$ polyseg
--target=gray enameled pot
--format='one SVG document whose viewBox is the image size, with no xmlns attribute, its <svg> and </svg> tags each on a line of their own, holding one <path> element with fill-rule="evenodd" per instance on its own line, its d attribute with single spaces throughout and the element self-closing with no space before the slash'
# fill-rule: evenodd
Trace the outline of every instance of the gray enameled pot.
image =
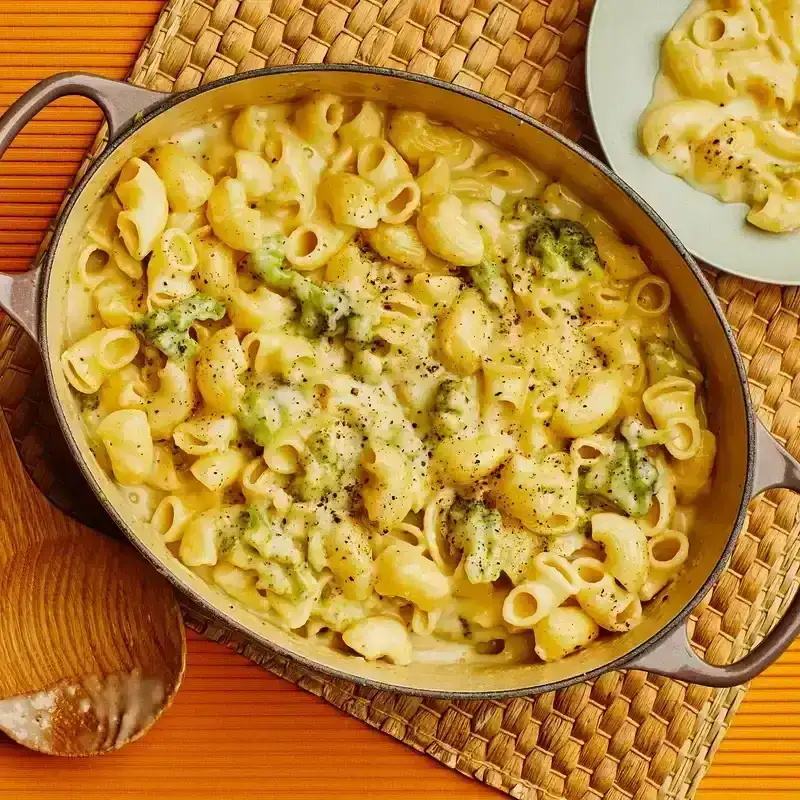
<svg viewBox="0 0 800 800">
<path fill-rule="evenodd" d="M 52 100 L 72 93 L 89 97 L 103 107 L 109 127 L 110 144 L 83 177 L 59 221 L 47 256 L 40 270 L 0 277 L 0 303 L 40 344 L 50 393 L 63 433 L 82 472 L 112 518 L 150 562 L 208 615 L 264 646 L 316 670 L 378 688 L 441 697 L 502 697 L 555 690 L 613 669 L 634 668 L 712 686 L 730 686 L 748 681 L 775 660 L 800 631 L 800 599 L 795 599 L 777 625 L 749 655 L 729 666 L 708 665 L 689 646 L 685 621 L 725 568 L 743 524 L 749 499 L 771 487 L 800 488 L 800 467 L 756 420 L 748 394 L 745 371 L 731 331 L 709 285 L 688 253 L 655 212 L 600 162 L 567 139 L 521 113 L 471 91 L 425 77 L 382 69 L 333 65 L 313 65 L 264 70 L 233 77 L 178 95 L 165 95 L 91 75 L 62 74 L 37 84 L 0 118 L 0 154 L 28 120 Z M 122 165 L 175 132 L 236 107 L 295 99 L 314 91 L 326 91 L 414 108 L 481 134 L 566 183 L 641 248 L 651 266 L 670 282 L 676 306 L 707 375 L 710 426 L 716 435 L 719 449 L 712 490 L 700 502 L 689 561 L 681 577 L 648 606 L 642 625 L 623 635 L 605 637 L 586 649 L 553 664 L 415 664 L 408 666 L 374 663 L 326 648 L 278 628 L 240 607 L 181 564 L 139 516 L 132 495 L 114 484 L 93 459 L 74 401 L 59 367 L 67 280 L 92 204 L 111 186 Z"/>
</svg>

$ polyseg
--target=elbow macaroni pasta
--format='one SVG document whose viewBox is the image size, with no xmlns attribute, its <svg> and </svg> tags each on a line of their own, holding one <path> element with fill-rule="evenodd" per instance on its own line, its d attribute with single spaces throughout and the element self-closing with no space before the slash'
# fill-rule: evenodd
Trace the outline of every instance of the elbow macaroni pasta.
<svg viewBox="0 0 800 800">
<path fill-rule="evenodd" d="M 370 660 L 385 659 L 396 664 L 464 658 L 483 664 L 563 658 L 602 635 L 625 633 L 640 621 L 650 599 L 679 574 L 692 546 L 693 505 L 712 480 L 717 440 L 706 427 L 703 375 L 671 315 L 671 289 L 596 211 L 517 157 L 420 113 L 319 94 L 299 103 L 248 107 L 184 133 L 129 162 L 92 214 L 67 295 L 62 369 L 76 396 L 98 460 L 119 484 L 148 498 L 138 506 L 174 556 L 233 601 L 280 626 Z M 680 130 L 708 133 L 719 120 L 704 121 L 696 103 L 682 110 Z M 765 126 L 757 133 L 772 151 L 794 154 L 793 143 Z M 696 30 L 712 49 L 713 18 Z"/>
<path fill-rule="evenodd" d="M 209 197 L 207 211 L 209 222 L 214 233 L 220 240 L 235 250 L 246 251 L 255 251 L 261 243 L 261 216 L 259 211 L 248 204 L 247 190 L 244 182 L 227 176 L 214 187 Z"/>
<path fill-rule="evenodd" d="M 186 232 L 178 228 L 174 228 L 165 231 L 157 241 L 148 265 L 147 276 L 147 300 L 149 308 L 161 308 L 169 306 L 179 300 L 194 294 L 195 288 L 192 277 L 197 264 L 197 255 L 193 242 Z"/>
<path fill-rule="evenodd" d="M 119 233 L 128 251 L 133 258 L 139 261 L 143 260 L 153 249 L 159 236 L 165 228 L 169 209 L 165 186 L 152 168 L 142 159 L 133 159 L 124 166 L 116 186 L 116 194 L 125 209 L 118 214 L 117 223 Z"/>
<path fill-rule="evenodd" d="M 167 144 L 156 149 L 151 157 L 151 165 L 164 185 L 170 209 L 174 212 L 187 212 L 203 207 L 208 200 L 214 186 L 214 178 L 205 171 L 183 148 L 175 144 Z"/>
</svg>

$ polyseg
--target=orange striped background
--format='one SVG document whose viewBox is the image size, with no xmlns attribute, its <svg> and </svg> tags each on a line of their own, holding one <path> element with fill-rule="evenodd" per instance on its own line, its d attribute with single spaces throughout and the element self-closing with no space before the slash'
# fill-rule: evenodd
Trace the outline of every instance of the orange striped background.
<svg viewBox="0 0 800 800">
<path fill-rule="evenodd" d="M 442 797 L 487 798 L 499 796 L 399 744 L 216 645 L 191 634 L 187 680 L 173 708 L 146 739 L 110 757 L 88 761 L 58 761 L 31 754 L 0 739 L 0 798 L 38 800 L 58 798 L 234 798 L 297 797 L 303 800 L 361 797 L 389 800 Z M 125 76 L 160 10 L 162 0 L 0 0 L 0 106 L 6 106 L 36 81 L 60 70 L 88 70 L 114 78 Z M 800 642 L 766 674 L 754 682 L 699 793 L 700 800 L 800 800 Z M 69 98 L 43 111 L 24 131 L 0 163 L 0 270 L 25 269 L 99 123 L 100 114 L 89 102 Z"/>
<path fill-rule="evenodd" d="M 140 47 L 156 20 L 163 4 L 160 0 L 0 0 L 0 106 L 5 107 L 36 82 L 58 71 L 86 70 L 114 78 L 123 78 L 129 71 Z M 90 102 L 81 98 L 64 98 L 41 112 L 22 132 L 0 163 L 0 271 L 25 269 L 36 252 L 39 242 L 86 150 L 91 144 L 101 119 L 100 111 Z"/>
</svg>

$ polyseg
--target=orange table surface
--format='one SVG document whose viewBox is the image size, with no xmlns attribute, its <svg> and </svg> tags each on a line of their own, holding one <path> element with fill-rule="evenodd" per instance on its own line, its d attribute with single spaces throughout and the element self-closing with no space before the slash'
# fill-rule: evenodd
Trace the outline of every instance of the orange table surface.
<svg viewBox="0 0 800 800">
<path fill-rule="evenodd" d="M 226 649 L 190 633 L 187 677 L 173 707 L 144 740 L 101 759 L 67 761 L 41 757 L 0 738 L 0 798 L 196 798 L 305 798 L 358 797 L 391 800 L 457 795 L 462 798 L 488 798 L 501 795 L 446 768 L 266 672 Z M 137 52 L 161 10 L 162 0 L 0 0 L 0 107 L 6 106 L 36 81 L 62 70 L 86 70 L 121 79 L 130 69 Z M 698 794 L 698 800 L 800 800 L 800 641 L 752 686 Z M 38 243 L 97 128 L 101 114 L 87 101 L 68 97 L 42 112 L 22 133 L 0 163 L 0 270 L 24 269 L 36 251 Z"/>
</svg>

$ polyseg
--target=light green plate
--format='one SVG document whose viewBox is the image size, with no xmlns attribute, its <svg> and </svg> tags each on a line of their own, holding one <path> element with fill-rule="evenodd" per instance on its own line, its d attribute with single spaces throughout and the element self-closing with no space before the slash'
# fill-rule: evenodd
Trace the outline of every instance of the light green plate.
<svg viewBox="0 0 800 800">
<path fill-rule="evenodd" d="M 679 178 L 662 172 L 640 151 L 637 134 L 639 118 L 651 99 L 653 84 L 659 68 L 661 42 L 688 6 L 688 0 L 597 0 L 590 27 L 587 45 L 587 88 L 591 110 L 600 143 L 612 169 L 656 210 L 695 256 L 718 269 L 756 280 L 773 283 L 800 285 L 800 232 L 771 235 L 748 224 L 745 219 L 748 208 L 743 204 L 726 204 L 693 188 Z"/>
</svg>

